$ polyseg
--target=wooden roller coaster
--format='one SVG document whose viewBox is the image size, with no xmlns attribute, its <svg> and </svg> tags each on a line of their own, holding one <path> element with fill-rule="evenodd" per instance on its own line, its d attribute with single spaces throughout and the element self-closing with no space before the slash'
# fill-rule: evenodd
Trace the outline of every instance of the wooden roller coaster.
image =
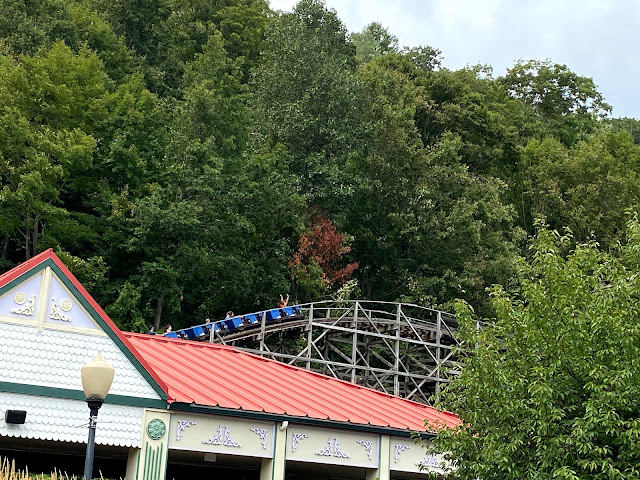
<svg viewBox="0 0 640 480">
<path fill-rule="evenodd" d="M 456 336 L 456 322 L 453 315 L 443 312 L 411 304 L 357 300 L 345 301 L 327 301 L 298 305 L 304 317 L 271 321 L 263 314 L 259 323 L 250 327 L 210 335 L 210 342 L 233 345 L 247 351 L 296 366 L 423 403 L 430 403 L 433 395 L 460 370 L 455 358 Z"/>
</svg>

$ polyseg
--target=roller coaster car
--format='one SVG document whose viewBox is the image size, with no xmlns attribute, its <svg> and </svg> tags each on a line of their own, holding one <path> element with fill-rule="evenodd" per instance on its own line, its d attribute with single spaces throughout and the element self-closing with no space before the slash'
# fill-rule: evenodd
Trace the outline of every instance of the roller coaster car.
<svg viewBox="0 0 640 480">
<path fill-rule="evenodd" d="M 301 319 L 305 318 L 298 306 L 295 306 L 291 307 L 283 307 L 281 310 L 283 318 L 283 320 Z"/>
<path fill-rule="evenodd" d="M 239 315 L 238 317 L 234 317 L 229 319 L 225 319 L 224 322 L 230 331 L 243 328 L 244 326 L 242 319 Z"/>
<path fill-rule="evenodd" d="M 281 320 L 282 318 L 282 314 L 280 310 L 278 309 L 272 309 L 265 312 L 266 314 L 266 321 L 269 322 L 277 322 Z"/>
<path fill-rule="evenodd" d="M 258 324 L 260 323 L 260 319 L 257 314 L 250 314 L 242 317 L 243 323 L 248 326 Z"/>
<path fill-rule="evenodd" d="M 180 330 L 180 333 L 183 334 L 185 339 L 192 340 L 196 340 L 201 339 L 205 337 L 205 332 L 202 326 L 196 326 Z"/>
</svg>

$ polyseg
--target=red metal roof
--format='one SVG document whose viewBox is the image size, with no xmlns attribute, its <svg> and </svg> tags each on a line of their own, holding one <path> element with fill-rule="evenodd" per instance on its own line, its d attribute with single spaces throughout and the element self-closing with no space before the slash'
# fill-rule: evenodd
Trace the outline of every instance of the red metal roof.
<svg viewBox="0 0 640 480">
<path fill-rule="evenodd" d="M 172 339 L 164 337 L 129 333 L 123 333 L 136 350 L 138 355 L 153 369 L 167 387 L 168 402 L 181 402 L 193 405 L 224 408 L 333 421 L 405 430 L 426 431 L 424 420 L 451 427 L 460 424 L 459 418 L 454 414 L 438 411 L 432 407 L 424 405 L 265 358 L 228 346 Z"/>
</svg>

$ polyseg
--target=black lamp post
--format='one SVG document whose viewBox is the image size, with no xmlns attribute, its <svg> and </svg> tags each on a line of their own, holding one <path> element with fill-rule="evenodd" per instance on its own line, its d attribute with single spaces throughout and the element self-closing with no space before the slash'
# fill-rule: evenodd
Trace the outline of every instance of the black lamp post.
<svg viewBox="0 0 640 480">
<path fill-rule="evenodd" d="M 105 399 L 113 381 L 114 373 L 114 369 L 104 358 L 100 352 L 98 355 L 82 367 L 81 374 L 83 388 L 86 400 L 90 410 L 89 431 L 84 472 L 84 480 L 90 480 L 92 477 L 93 463 L 94 457 L 95 435 L 98 411 Z"/>
</svg>

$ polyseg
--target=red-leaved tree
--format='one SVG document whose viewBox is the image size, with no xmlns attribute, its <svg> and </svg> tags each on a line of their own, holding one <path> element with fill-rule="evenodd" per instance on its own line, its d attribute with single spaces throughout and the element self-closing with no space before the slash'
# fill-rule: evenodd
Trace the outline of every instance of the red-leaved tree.
<svg viewBox="0 0 640 480">
<path fill-rule="evenodd" d="M 311 294 L 325 292 L 335 285 L 342 285 L 349 279 L 358 266 L 356 262 L 344 265 L 343 256 L 350 251 L 350 246 L 346 244 L 344 235 L 338 232 L 332 221 L 321 215 L 317 215 L 313 220 L 309 228 L 300 235 L 298 249 L 293 255 L 289 265 L 293 279 L 300 286 L 305 288 Z"/>
</svg>

